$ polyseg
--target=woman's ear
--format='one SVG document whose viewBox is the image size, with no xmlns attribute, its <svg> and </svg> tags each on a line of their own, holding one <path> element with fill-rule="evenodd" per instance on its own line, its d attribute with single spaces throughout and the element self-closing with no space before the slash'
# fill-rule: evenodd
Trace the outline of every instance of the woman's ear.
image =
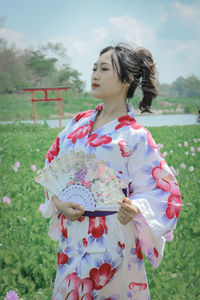
<svg viewBox="0 0 200 300">
<path fill-rule="evenodd" d="M 131 82 L 126 82 L 122 83 L 123 87 L 125 88 L 129 87 L 128 88 L 132 85 L 134 81 L 134 77 L 132 75 L 131 80 Z"/>
</svg>

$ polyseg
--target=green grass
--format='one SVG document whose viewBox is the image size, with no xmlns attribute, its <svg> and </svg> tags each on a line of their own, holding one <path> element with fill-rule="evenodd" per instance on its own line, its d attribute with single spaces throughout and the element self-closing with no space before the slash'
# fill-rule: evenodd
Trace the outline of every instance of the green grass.
<svg viewBox="0 0 200 300">
<path fill-rule="evenodd" d="M 1 276 L 0 289 L 0 298 L 3 299 L 9 290 L 15 290 L 21 299 L 27 300 L 34 299 L 51 299 L 56 271 L 56 256 L 57 244 L 50 239 L 47 233 L 50 219 L 43 218 L 38 208 L 44 200 L 44 190 L 32 180 L 38 175 L 30 169 L 32 165 L 36 165 L 38 171 L 44 167 L 45 154 L 59 132 L 59 129 L 51 129 L 47 126 L 35 126 L 16 123 L 0 126 L 0 159 L 1 187 L 0 193 L 1 201 L 1 225 L 0 230 L 1 234 L 0 255 Z M 194 139 L 200 138 L 198 125 L 191 126 L 155 127 L 149 129 L 157 143 L 165 144 L 160 153 L 169 152 L 165 158 L 168 164 L 179 170 L 178 180 L 184 205 L 182 209 L 174 237 L 174 242 L 166 244 L 164 257 L 158 269 L 154 269 L 145 258 L 148 279 L 151 296 L 151 300 L 178 300 L 185 299 L 189 300 L 200 299 L 199 279 L 200 275 L 200 262 L 199 258 L 200 252 L 200 220 L 199 216 L 200 206 L 199 202 L 200 188 L 200 181 L 199 162 L 200 154 L 197 150 L 200 146 L 200 142 L 195 143 Z M 11 168 L 17 161 L 21 162 L 17 173 Z M 2 202 L 3 196 L 8 196 L 11 200 L 11 204 Z M 191 155 L 190 147 L 195 147 L 195 156 Z M 186 164 L 186 169 L 179 168 L 182 162 Z M 188 141 L 189 147 L 183 146 L 184 141 Z M 189 171 L 190 166 L 194 166 L 194 172 Z M 189 155 L 185 155 L 185 151 L 189 151 Z M 183 147 L 177 147 L 179 142 Z"/>
<path fill-rule="evenodd" d="M 30 101 L 32 97 L 31 93 L 26 92 L 22 92 L 14 94 L 0 94 L 0 121 L 29 120 L 33 120 L 33 111 L 32 102 Z M 153 101 L 152 108 L 153 112 L 161 111 L 165 114 L 190 113 L 197 114 L 198 109 L 197 109 L 200 104 L 200 97 L 192 98 L 168 98 L 158 97 Z M 62 119 L 65 118 L 66 119 L 70 118 L 67 113 L 73 114 L 82 111 L 94 108 L 101 100 L 93 98 L 89 93 L 81 94 L 77 94 L 71 90 L 67 91 L 62 91 L 60 96 L 64 99 L 61 103 L 61 111 Z M 58 113 L 59 113 L 57 100 L 50 102 L 35 102 L 36 112 L 36 116 L 37 120 L 58 119 Z M 138 110 L 138 102 L 141 98 L 139 96 L 135 96 L 131 101 L 134 107 L 134 108 Z M 36 98 L 44 97 L 43 92 L 36 92 Z M 53 98 L 57 97 L 57 92 L 51 92 L 48 96 Z"/>
</svg>

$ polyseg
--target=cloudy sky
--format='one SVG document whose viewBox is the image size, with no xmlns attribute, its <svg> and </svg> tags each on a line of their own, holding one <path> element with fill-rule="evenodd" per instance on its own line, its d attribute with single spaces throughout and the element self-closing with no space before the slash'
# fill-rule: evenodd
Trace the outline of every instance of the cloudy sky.
<svg viewBox="0 0 200 300">
<path fill-rule="evenodd" d="M 159 79 L 161 83 L 170 83 L 180 76 L 186 77 L 192 74 L 200 77 L 200 0 L 181 0 L 177 1 L 167 0 L 68 0 L 0 0 L 0 17 L 5 17 L 4 24 L 4 28 L 0 28 L 0 37 L 3 37 L 10 42 L 15 42 L 17 46 L 22 48 L 29 47 L 37 48 L 41 44 L 49 42 L 61 42 L 67 48 L 70 59 L 71 66 L 75 68 L 82 73 L 81 79 L 85 81 L 87 90 L 90 90 L 90 77 L 94 63 L 97 59 L 100 51 L 103 47 L 120 42 L 127 42 L 134 47 L 141 46 L 148 48 L 153 54 L 159 74 Z"/>
</svg>

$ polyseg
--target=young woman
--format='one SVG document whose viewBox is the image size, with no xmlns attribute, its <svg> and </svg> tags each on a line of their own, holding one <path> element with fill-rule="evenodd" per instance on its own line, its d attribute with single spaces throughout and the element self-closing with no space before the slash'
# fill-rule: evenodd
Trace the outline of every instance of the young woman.
<svg viewBox="0 0 200 300">
<path fill-rule="evenodd" d="M 103 101 L 95 109 L 77 114 L 55 140 L 46 155 L 46 165 L 63 154 L 72 151 L 82 151 L 95 154 L 97 158 L 105 161 L 110 168 L 114 169 L 122 185 L 125 197 L 124 202 L 118 201 L 120 208 L 117 214 L 88 216 L 80 206 L 72 202 L 63 202 L 46 190 L 44 217 L 51 218 L 49 230 L 49 234 L 52 239 L 59 242 L 57 256 L 57 271 L 52 300 L 78 299 L 86 300 L 93 299 L 101 300 L 110 299 L 116 299 L 120 300 L 129 299 L 135 300 L 141 299 L 146 300 L 150 298 L 142 251 L 155 269 L 158 267 L 162 260 L 166 238 L 175 229 L 182 204 L 181 196 L 176 179 L 161 154 L 149 131 L 135 120 L 133 107 L 127 103 L 127 99 L 132 98 L 136 88 L 139 84 L 143 92 L 143 98 L 139 104 L 140 110 L 150 112 L 152 101 L 157 95 L 157 84 L 155 74 L 156 70 L 151 53 L 146 49 L 142 48 L 134 50 L 128 45 L 123 43 L 115 46 L 110 46 L 102 50 L 98 59 L 95 63 L 91 79 L 92 95 Z"/>
</svg>

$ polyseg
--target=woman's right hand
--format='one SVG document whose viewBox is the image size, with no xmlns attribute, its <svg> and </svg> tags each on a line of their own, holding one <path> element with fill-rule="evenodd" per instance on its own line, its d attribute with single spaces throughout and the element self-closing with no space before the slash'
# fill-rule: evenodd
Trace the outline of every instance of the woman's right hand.
<svg viewBox="0 0 200 300">
<path fill-rule="evenodd" d="M 82 207 L 78 204 L 74 202 L 70 202 L 68 201 L 64 202 L 58 199 L 59 198 L 55 195 L 53 195 L 52 198 L 57 209 L 59 211 L 66 217 L 69 218 L 70 221 L 74 221 L 78 219 L 83 215 L 85 211 L 84 211 L 83 207 Z"/>
</svg>

